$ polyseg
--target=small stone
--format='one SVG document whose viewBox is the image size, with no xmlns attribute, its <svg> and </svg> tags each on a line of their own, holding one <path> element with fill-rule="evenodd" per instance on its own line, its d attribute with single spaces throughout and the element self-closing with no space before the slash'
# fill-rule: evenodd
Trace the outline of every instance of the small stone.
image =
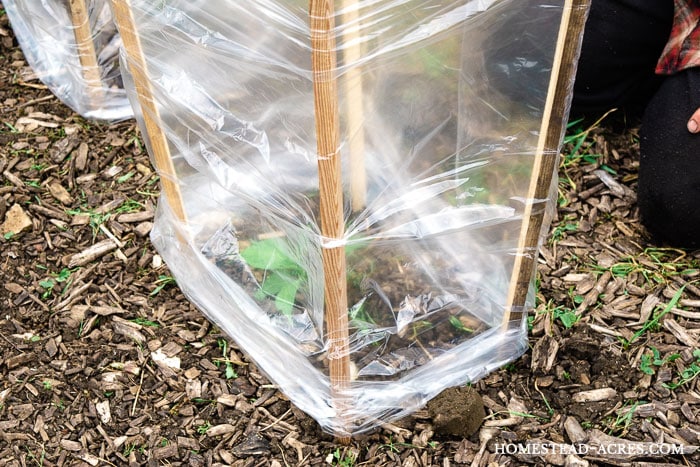
<svg viewBox="0 0 700 467">
<path fill-rule="evenodd" d="M 96 410 L 103 424 L 109 424 L 111 421 L 111 414 L 110 405 L 108 400 L 104 400 L 95 404 Z"/>
<path fill-rule="evenodd" d="M 58 182 L 53 182 L 48 185 L 49 193 L 60 202 L 65 205 L 69 205 L 72 203 L 73 199 L 69 192 Z"/>
<path fill-rule="evenodd" d="M 33 224 L 29 217 L 19 204 L 14 204 L 6 213 L 4 222 L 0 227 L 0 233 L 3 235 L 8 235 L 12 234 L 16 235 L 27 229 L 31 228 Z"/>
<path fill-rule="evenodd" d="M 432 419 L 436 433 L 454 436 L 461 438 L 467 438 L 477 432 L 486 415 L 481 396 L 471 387 L 455 387 L 446 389 L 428 403 L 427 408 Z"/>
<path fill-rule="evenodd" d="M 46 343 L 45 346 L 45 350 L 49 356 L 50 357 L 52 358 L 57 354 L 58 350 L 55 339 L 53 338 L 49 338 Z"/>
<path fill-rule="evenodd" d="M 145 237 L 148 236 L 153 227 L 153 223 L 148 221 L 140 223 L 134 227 L 134 231 L 137 235 L 141 237 Z"/>
<path fill-rule="evenodd" d="M 197 378 L 201 375 L 201 371 L 195 367 L 191 367 L 184 372 L 184 376 L 188 379 L 192 380 Z"/>
<path fill-rule="evenodd" d="M 184 329 L 177 332 L 178 337 L 179 337 L 187 342 L 192 342 L 197 340 L 196 335 L 195 333 L 189 330 L 184 330 Z"/>
<path fill-rule="evenodd" d="M 136 167 L 137 171 L 144 177 L 149 177 L 153 174 L 152 173 L 151 169 L 145 165 L 137 162 Z"/>
</svg>

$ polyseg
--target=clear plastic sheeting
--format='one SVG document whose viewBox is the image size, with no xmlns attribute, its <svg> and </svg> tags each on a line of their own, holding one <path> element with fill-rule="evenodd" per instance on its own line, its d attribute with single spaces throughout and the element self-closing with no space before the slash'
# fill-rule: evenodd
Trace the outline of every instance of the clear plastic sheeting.
<svg viewBox="0 0 700 467">
<path fill-rule="evenodd" d="M 520 247 L 524 217 L 551 208 L 554 189 L 542 198 L 528 197 L 537 158 L 558 158 L 558 148 L 543 148 L 555 50 L 562 20 L 571 4 L 563 0 L 347 0 L 335 2 L 333 31 L 338 124 L 338 154 L 318 154 L 314 93 L 314 74 L 308 0 L 257 0 L 161 1 L 130 0 L 130 9 L 140 51 L 125 49 L 125 68 L 134 76 L 148 76 L 148 84 L 129 96 L 141 105 L 140 121 L 157 122 L 172 164 L 159 174 L 172 188 L 160 201 L 152 238 L 185 295 L 238 343 L 297 406 L 315 418 L 327 432 L 358 434 L 411 413 L 446 388 L 475 381 L 520 356 L 527 348 L 526 312 L 534 305 L 534 280 L 520 286 L 528 288 L 526 303 L 512 304 L 509 299 L 517 257 L 536 258 L 538 246 Z M 339 337 L 329 335 L 329 320 L 324 305 L 324 250 L 343 248 L 345 263 L 347 341 L 337 346 Z M 341 157 L 344 235 L 335 239 L 323 235 L 320 217 L 324 186 L 319 188 L 319 160 Z M 349 356 L 349 372 L 342 384 L 333 383 L 329 362 Z M 158 151 L 152 127 L 147 128 L 149 149 Z M 117 22 L 126 43 L 126 23 Z"/>
<path fill-rule="evenodd" d="M 133 117 L 133 112 L 122 84 L 119 62 L 120 39 L 112 19 L 111 11 L 107 0 L 3 0 L 3 6 L 8 15 L 11 25 L 28 63 L 40 80 L 64 103 L 77 113 L 89 119 L 109 121 L 118 121 Z"/>
</svg>

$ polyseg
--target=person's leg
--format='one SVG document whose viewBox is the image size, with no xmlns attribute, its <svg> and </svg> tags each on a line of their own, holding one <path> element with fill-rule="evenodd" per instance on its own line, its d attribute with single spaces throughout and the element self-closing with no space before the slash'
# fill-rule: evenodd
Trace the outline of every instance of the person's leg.
<svg viewBox="0 0 700 467">
<path fill-rule="evenodd" d="M 604 112 L 613 108 L 621 108 L 631 115 L 641 116 L 646 104 L 660 84 L 660 79 L 654 73 L 655 66 L 669 37 L 673 19 L 673 0 L 592 0 L 590 13 L 585 26 L 582 48 L 576 77 L 571 115 L 596 117 L 590 114 Z"/>
<path fill-rule="evenodd" d="M 666 78 L 646 109 L 640 130 L 640 163 L 638 185 L 638 203 L 642 222 L 656 240 L 674 246 L 690 248 L 700 247 L 700 134 L 690 134 L 686 125 L 689 118 L 700 105 L 700 68 L 691 68 Z"/>
</svg>

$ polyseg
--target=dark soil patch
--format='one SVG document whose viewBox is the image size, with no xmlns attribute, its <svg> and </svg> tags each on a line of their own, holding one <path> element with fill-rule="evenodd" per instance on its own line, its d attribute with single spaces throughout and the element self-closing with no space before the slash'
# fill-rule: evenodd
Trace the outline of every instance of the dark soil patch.
<svg viewBox="0 0 700 467">
<path fill-rule="evenodd" d="M 426 405 L 436 432 L 440 435 L 462 438 L 468 438 L 478 431 L 486 415 L 481 397 L 474 388 L 467 386 L 447 389 L 434 398 Z"/>
</svg>

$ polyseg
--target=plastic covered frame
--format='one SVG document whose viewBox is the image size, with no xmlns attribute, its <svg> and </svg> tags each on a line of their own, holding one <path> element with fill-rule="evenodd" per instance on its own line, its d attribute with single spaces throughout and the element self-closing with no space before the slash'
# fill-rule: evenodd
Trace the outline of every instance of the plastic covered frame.
<svg viewBox="0 0 700 467">
<path fill-rule="evenodd" d="M 119 53 L 120 39 L 112 19 L 111 11 L 107 0 L 4 0 L 3 4 L 16 37 L 30 66 L 39 79 L 66 105 L 85 118 L 104 121 L 119 121 L 133 117 L 133 112 L 122 83 L 119 65 Z"/>
<path fill-rule="evenodd" d="M 474 381 L 521 355 L 527 348 L 526 312 L 533 307 L 535 262 L 547 216 L 553 206 L 558 156 L 568 112 L 577 56 L 588 5 L 584 0 L 478 0 L 311 1 L 198 2 L 113 0 L 114 14 L 124 41 L 125 56 L 149 149 L 161 177 L 163 192 L 152 238 L 186 295 L 240 345 L 295 404 L 315 418 L 325 430 L 343 437 L 363 432 L 416 410 L 445 388 Z"/>
</svg>

